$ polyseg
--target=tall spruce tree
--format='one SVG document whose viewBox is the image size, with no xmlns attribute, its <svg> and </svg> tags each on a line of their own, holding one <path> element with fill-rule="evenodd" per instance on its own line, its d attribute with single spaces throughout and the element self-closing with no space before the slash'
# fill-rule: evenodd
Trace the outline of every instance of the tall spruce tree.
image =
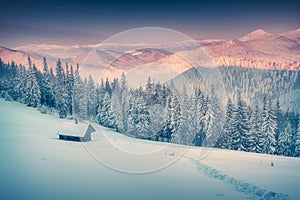
<svg viewBox="0 0 300 200">
<path fill-rule="evenodd" d="M 72 109 L 73 104 L 72 101 L 73 103 L 72 96 L 73 98 L 74 84 L 75 80 L 74 79 L 74 75 L 73 66 L 71 65 L 69 70 L 69 66 L 67 62 L 66 64 L 66 79 L 65 81 L 67 93 L 67 97 L 68 113 L 71 115 L 73 115 L 73 107 Z"/>
<path fill-rule="evenodd" d="M 284 123 L 281 123 L 284 121 L 284 117 L 280 107 L 280 104 L 278 98 L 276 102 L 276 107 L 274 112 L 275 112 L 277 127 L 275 130 L 275 138 L 277 142 L 278 139 L 280 134 L 284 129 Z"/>
<path fill-rule="evenodd" d="M 55 105 L 54 87 L 54 83 L 53 81 L 54 79 L 53 74 L 50 73 L 47 62 L 45 57 L 44 56 L 43 65 L 44 65 L 43 70 L 43 76 L 41 94 L 41 103 L 45 105 L 50 107 L 54 107 Z M 51 70 L 52 72 L 52 69 Z"/>
<path fill-rule="evenodd" d="M 119 102 L 120 100 L 120 106 L 121 112 L 120 110 L 121 116 L 121 121 L 117 121 L 117 126 L 118 130 L 122 132 L 126 132 L 128 127 L 128 123 L 127 125 L 128 119 L 129 101 L 129 96 L 127 79 L 124 73 L 123 72 L 121 76 L 120 91 L 121 89 L 120 93 L 119 98 L 120 96 Z"/>
<path fill-rule="evenodd" d="M 98 123 L 101 125 L 112 128 L 114 126 L 113 122 L 114 122 L 112 118 L 113 116 L 111 112 L 111 101 L 110 96 L 108 92 L 106 92 L 104 98 L 103 97 L 103 102 L 101 107 L 99 107 L 97 117 Z"/>
<path fill-rule="evenodd" d="M 253 135 L 251 134 L 250 133 L 249 116 L 249 112 L 248 108 L 245 103 L 241 98 L 238 99 L 237 108 L 237 121 L 236 126 L 239 136 L 240 134 L 241 140 L 239 150 L 246 151 L 255 151 L 255 139 Z"/>
<path fill-rule="evenodd" d="M 272 107 L 272 104 L 270 98 L 268 101 L 265 97 L 264 99 L 264 103 L 262 117 L 262 131 L 265 135 L 264 140 L 265 138 L 265 142 L 264 153 L 273 154 L 275 153 L 276 148 L 275 133 L 277 126 L 276 118 L 275 113 Z"/>
<path fill-rule="evenodd" d="M 161 136 L 167 140 L 169 142 L 171 142 L 172 138 L 176 138 L 178 133 L 178 130 L 182 122 L 180 104 L 177 98 L 174 94 L 170 94 L 167 98 L 165 110 L 166 116 L 166 121 L 163 127 L 161 132 Z"/>
<path fill-rule="evenodd" d="M 181 117 L 181 121 L 179 125 L 177 133 L 172 137 L 172 142 L 176 143 L 187 144 L 191 145 L 194 138 L 193 137 L 195 130 L 193 122 L 193 113 L 191 108 L 192 104 L 186 90 L 185 86 L 184 85 L 182 93 L 180 97 L 181 98 L 180 102 L 180 106 L 181 114 L 180 112 Z M 159 115 L 159 114 L 160 113 L 156 114 Z"/>
<path fill-rule="evenodd" d="M 241 137 L 239 129 L 238 131 L 239 114 L 238 109 L 238 105 L 234 104 L 233 103 L 232 112 L 232 130 L 230 132 L 232 141 L 231 148 L 233 150 L 240 150 L 241 142 Z"/>
<path fill-rule="evenodd" d="M 255 143 L 254 148 L 253 150 L 258 153 L 262 153 L 264 151 L 265 141 L 264 134 L 262 131 L 262 113 L 258 106 L 258 103 L 256 102 L 255 106 L 252 112 L 250 120 L 250 135 L 255 138 L 254 139 Z"/>
<path fill-rule="evenodd" d="M 202 146 L 202 144 L 204 141 L 206 137 L 205 126 L 206 113 L 208 108 L 207 102 L 205 99 L 204 95 L 200 89 L 196 87 L 195 92 L 194 105 L 192 108 L 194 112 L 192 116 L 193 116 L 192 122 L 193 121 L 194 132 L 195 136 L 192 142 L 195 146 Z"/>
<path fill-rule="evenodd" d="M 87 77 L 86 79 L 85 77 L 84 82 L 81 82 L 80 89 L 80 93 L 78 97 L 79 99 L 79 117 L 82 119 L 87 119 L 88 115 L 88 100 L 87 83 Z"/>
<path fill-rule="evenodd" d="M 207 108 L 204 118 L 204 126 L 205 138 L 204 145 L 207 146 L 215 146 L 217 142 L 219 135 L 220 137 L 222 127 L 221 126 L 221 121 L 222 119 L 220 105 L 217 98 L 214 87 L 212 85 L 209 95 L 206 100 Z"/>
<path fill-rule="evenodd" d="M 295 141 L 296 139 L 295 144 L 295 151 L 294 156 L 300 157 L 298 156 L 300 156 L 300 118 L 299 116 L 298 122 L 296 134 Z"/>
<path fill-rule="evenodd" d="M 235 113 L 234 106 L 231 99 L 228 99 L 226 110 L 226 117 L 224 125 L 222 131 L 222 133 L 218 141 L 217 147 L 225 149 L 234 149 L 233 144 L 233 139 L 237 139 L 232 137 L 235 134 L 236 130 L 236 121 L 234 121 L 234 116 L 233 116 Z"/>
<path fill-rule="evenodd" d="M 21 103 L 25 103 L 25 99 L 26 93 L 25 88 L 26 90 L 26 82 L 27 72 L 24 66 L 20 65 L 18 68 L 17 73 L 14 79 L 14 84 L 12 98 L 13 96 L 13 99 Z"/>
<path fill-rule="evenodd" d="M 148 108 L 141 92 L 141 88 L 136 91 L 133 91 L 130 96 L 130 102 L 128 114 L 128 131 L 130 134 L 135 135 L 141 137 L 146 137 L 149 133 L 149 127 L 151 122 L 150 117 L 149 109 Z"/>
<path fill-rule="evenodd" d="M 288 122 L 286 126 L 280 134 L 278 138 L 277 147 L 277 154 L 287 156 L 291 156 L 292 154 L 292 127 L 290 122 Z"/>
<path fill-rule="evenodd" d="M 94 119 L 94 118 L 96 115 L 96 106 L 96 90 L 94 82 L 91 76 L 90 75 L 88 80 L 87 87 L 87 114 L 90 119 Z"/>
<path fill-rule="evenodd" d="M 30 57 L 28 57 L 28 63 L 29 67 L 28 67 L 26 80 L 25 91 L 25 98 L 24 100 L 26 105 L 34 107 L 38 107 L 40 104 L 41 99 L 40 88 L 36 79 L 36 77 L 32 64 Z"/>
<path fill-rule="evenodd" d="M 67 116 L 68 110 L 68 106 L 67 101 L 68 95 L 65 83 L 65 76 L 63 68 L 60 60 L 58 60 L 56 66 L 56 74 L 55 93 L 55 100 L 56 108 L 58 112 L 60 118 L 64 118 Z"/>
</svg>

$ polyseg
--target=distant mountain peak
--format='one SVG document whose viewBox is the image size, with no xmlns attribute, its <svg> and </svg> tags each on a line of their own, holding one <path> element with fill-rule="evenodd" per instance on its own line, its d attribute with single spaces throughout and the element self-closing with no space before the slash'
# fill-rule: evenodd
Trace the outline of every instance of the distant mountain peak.
<svg viewBox="0 0 300 200">
<path fill-rule="evenodd" d="M 260 29 L 256 29 L 256 30 L 244 36 L 239 39 L 241 41 L 246 41 L 250 40 L 261 39 L 261 38 L 271 36 L 272 34 L 265 31 L 266 30 Z"/>
<path fill-rule="evenodd" d="M 269 33 L 262 29 L 256 29 L 256 30 L 250 33 L 251 35 L 251 33 L 254 34 L 269 34 Z"/>
</svg>

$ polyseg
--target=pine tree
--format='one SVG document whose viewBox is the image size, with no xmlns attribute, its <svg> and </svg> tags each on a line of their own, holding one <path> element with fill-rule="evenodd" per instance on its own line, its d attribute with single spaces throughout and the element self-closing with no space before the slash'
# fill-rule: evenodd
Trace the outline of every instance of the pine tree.
<svg viewBox="0 0 300 200">
<path fill-rule="evenodd" d="M 101 79 L 101 82 L 99 87 L 98 88 L 97 96 L 98 100 L 98 107 L 101 107 L 103 102 L 104 97 L 106 92 L 105 89 L 104 81 L 105 80 Z"/>
<path fill-rule="evenodd" d="M 276 145 L 275 138 L 275 133 L 277 126 L 276 117 L 273 109 L 272 108 L 271 100 L 268 100 L 267 102 L 266 98 L 264 98 L 264 102 L 262 118 L 262 131 L 265 135 L 265 143 L 264 152 L 270 154 L 274 154 L 275 152 Z"/>
<path fill-rule="evenodd" d="M 234 149 L 232 145 L 233 143 L 233 139 L 232 137 L 236 131 L 236 121 L 234 121 L 233 115 L 235 114 L 234 107 L 233 103 L 232 103 L 231 99 L 228 99 L 226 110 L 226 117 L 222 132 L 222 133 L 218 141 L 217 147 L 225 149 Z"/>
<path fill-rule="evenodd" d="M 295 151 L 294 156 L 295 156 L 299 157 L 300 155 L 300 118 L 299 116 L 298 123 L 295 139 Z"/>
<path fill-rule="evenodd" d="M 253 138 L 254 137 L 255 142 L 254 149 L 255 147 L 255 152 L 260 153 L 261 153 L 264 151 L 265 143 L 265 136 L 263 132 L 262 131 L 262 114 L 260 109 L 259 108 L 257 102 L 252 113 L 250 123 L 251 127 L 250 128 L 250 134 Z"/>
<path fill-rule="evenodd" d="M 181 116 L 181 111 L 179 102 L 177 98 L 174 94 L 170 94 L 170 96 L 168 96 L 166 102 L 165 110 L 166 118 L 165 116 L 166 121 L 162 128 L 162 129 L 159 134 L 160 137 L 164 138 L 169 142 L 171 142 L 171 140 L 176 138 L 178 133 L 178 130 L 180 126 L 182 121 Z"/>
<path fill-rule="evenodd" d="M 106 78 L 105 85 L 105 92 L 107 93 L 111 96 L 112 91 L 108 78 Z"/>
<path fill-rule="evenodd" d="M 120 89 L 119 80 L 118 78 L 114 78 L 111 84 L 111 88 L 112 92 L 115 90 L 116 90 Z"/>
<path fill-rule="evenodd" d="M 194 105 L 192 108 L 194 112 L 192 122 L 193 120 L 193 124 L 195 136 L 193 140 L 193 144 L 196 146 L 201 146 L 205 139 L 206 138 L 205 125 L 206 113 L 208 108 L 207 103 L 203 94 L 200 89 L 196 88 L 195 92 Z"/>
<path fill-rule="evenodd" d="M 96 90 L 94 82 L 91 76 L 90 75 L 88 80 L 87 87 L 87 114 L 89 118 L 93 119 L 96 115 Z"/>
<path fill-rule="evenodd" d="M 101 107 L 99 107 L 97 117 L 98 123 L 103 126 L 109 127 L 113 127 L 113 125 L 111 117 L 111 102 L 110 95 L 106 92 L 104 97 L 103 102 Z"/>
<path fill-rule="evenodd" d="M 122 119 L 123 121 L 122 116 L 121 99 L 121 90 L 118 82 L 115 82 L 114 88 L 112 92 L 111 99 L 111 111 L 113 123 L 112 123 L 118 132 L 124 132 L 123 128 Z"/>
<path fill-rule="evenodd" d="M 87 84 L 87 80 L 85 77 L 84 82 L 81 82 L 80 89 L 80 93 L 78 97 L 79 99 L 79 117 L 82 119 L 86 119 L 88 116 L 88 99 Z"/>
<path fill-rule="evenodd" d="M 129 104 L 128 119 L 128 132 L 133 135 L 137 135 L 139 137 L 146 137 L 149 133 L 149 129 L 150 123 L 151 123 L 149 110 L 144 99 L 140 89 L 136 91 L 131 93 L 130 98 Z"/>
<path fill-rule="evenodd" d="M 146 88 L 146 92 L 145 90 L 146 96 L 145 96 L 147 104 L 148 105 L 150 105 L 155 103 L 154 94 L 154 84 L 152 82 L 150 77 L 149 76 L 147 81 Z"/>
<path fill-rule="evenodd" d="M 72 96 L 73 98 L 74 84 L 75 80 L 74 79 L 74 73 L 72 64 L 69 71 L 69 68 L 68 63 L 66 63 L 66 87 L 68 98 L 67 96 L 68 113 L 71 115 L 73 115 L 73 105 L 72 101 L 73 103 Z"/>
<path fill-rule="evenodd" d="M 191 109 L 191 102 L 189 101 L 189 97 L 186 91 L 185 85 L 183 88 L 183 91 L 180 97 L 180 111 L 181 109 L 180 116 L 180 120 L 181 120 L 179 124 L 178 130 L 172 138 L 172 142 L 175 143 L 187 144 L 191 144 L 193 139 L 192 137 L 194 132 L 193 121 Z"/>
<path fill-rule="evenodd" d="M 56 79 L 52 68 L 50 68 L 49 80 L 50 86 L 48 87 L 50 87 L 52 91 L 51 92 L 51 97 L 49 102 L 49 106 L 52 107 L 56 108 L 54 107 L 56 107 L 55 100 L 55 89 Z"/>
<path fill-rule="evenodd" d="M 25 99 L 26 93 L 25 89 L 26 87 L 26 82 L 27 72 L 24 66 L 20 65 L 18 68 L 17 73 L 14 79 L 14 85 L 13 89 L 12 94 L 13 99 L 21 103 L 25 103 Z"/>
<path fill-rule="evenodd" d="M 82 119 L 86 119 L 88 116 L 88 102 L 87 83 L 87 79 L 84 80 L 86 81 L 82 81 L 79 71 L 79 67 L 77 64 L 77 67 L 75 71 L 74 83 L 72 97 L 72 112 L 73 116 L 76 120 L 78 118 Z"/>
<path fill-rule="evenodd" d="M 279 101 L 277 98 L 275 112 L 277 127 L 275 130 L 275 139 L 277 144 L 280 133 L 284 131 L 284 123 L 281 122 L 284 122 L 283 114 L 281 110 Z"/>
<path fill-rule="evenodd" d="M 111 110 L 112 118 L 114 126 L 118 132 L 127 132 L 128 116 L 129 109 L 128 104 L 128 95 L 126 78 L 124 74 L 123 73 L 121 79 L 120 84 L 117 78 L 114 83 L 114 89 L 112 90 L 111 101 Z"/>
<path fill-rule="evenodd" d="M 36 107 L 38 107 L 40 104 L 41 99 L 40 90 L 38 83 L 36 79 L 36 76 L 32 66 L 32 63 L 30 57 L 28 57 L 28 61 L 29 67 L 27 71 L 26 83 L 25 88 L 25 93 L 24 103 L 29 106 Z"/>
<path fill-rule="evenodd" d="M 162 86 L 159 82 L 155 84 L 154 83 L 154 87 L 153 96 L 155 101 L 154 104 L 165 105 L 161 102 L 163 102 L 162 99 Z"/>
<path fill-rule="evenodd" d="M 291 148 L 292 144 L 292 127 L 290 122 L 288 122 L 286 127 L 284 129 L 280 134 L 278 138 L 277 147 L 277 154 L 287 156 L 291 156 L 292 154 Z"/>
<path fill-rule="evenodd" d="M 255 139 L 253 135 L 251 134 L 250 134 L 249 115 L 248 117 L 249 112 L 247 106 L 246 106 L 244 101 L 239 98 L 238 100 L 237 111 L 237 120 L 236 127 L 238 132 L 238 136 L 239 134 L 241 138 L 240 146 L 238 150 L 249 151 L 255 151 Z"/>
<path fill-rule="evenodd" d="M 54 81 L 53 73 L 51 76 L 51 74 L 48 67 L 47 62 L 45 56 L 43 62 L 44 66 L 43 71 L 43 76 L 41 92 L 41 103 L 50 107 L 54 107 L 55 105 L 55 101 L 54 91 L 54 86 L 53 79 Z M 52 72 L 52 69 L 51 70 Z"/>
<path fill-rule="evenodd" d="M 206 100 L 207 108 L 204 118 L 204 126 L 205 138 L 204 145 L 207 146 L 215 146 L 217 142 L 219 135 L 220 137 L 222 127 L 221 126 L 221 122 L 222 118 L 221 114 L 220 103 L 219 103 L 215 93 L 214 87 L 212 87 L 209 95 Z"/>
<path fill-rule="evenodd" d="M 56 108 L 58 112 L 60 118 L 65 118 L 67 115 L 68 111 L 68 107 L 67 100 L 68 96 L 65 84 L 65 76 L 64 71 L 61 64 L 60 60 L 57 61 L 56 69 L 56 73 L 55 90 L 55 100 Z"/>
<path fill-rule="evenodd" d="M 170 89 L 164 84 L 163 83 L 162 92 L 161 90 L 160 104 L 164 106 L 166 106 L 167 100 L 167 99 L 171 94 Z"/>
<path fill-rule="evenodd" d="M 241 142 L 241 137 L 240 133 L 238 129 L 239 115 L 238 109 L 238 105 L 233 105 L 232 110 L 232 126 L 230 130 L 231 137 L 232 141 L 231 148 L 229 149 L 236 150 L 240 150 Z"/>
<path fill-rule="evenodd" d="M 35 75 L 37 82 L 39 86 L 40 89 L 42 87 L 43 75 L 41 71 L 37 69 L 36 65 L 35 64 L 35 63 L 32 64 L 33 67 L 33 71 Z"/>
</svg>

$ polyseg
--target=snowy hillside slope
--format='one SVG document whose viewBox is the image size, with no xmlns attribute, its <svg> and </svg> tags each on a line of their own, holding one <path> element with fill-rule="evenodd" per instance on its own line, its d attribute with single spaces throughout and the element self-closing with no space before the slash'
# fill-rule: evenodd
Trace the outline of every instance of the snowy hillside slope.
<svg viewBox="0 0 300 200">
<path fill-rule="evenodd" d="M 197 148 L 165 143 L 161 143 L 131 138 L 92 123 L 97 130 L 92 136 L 92 142 L 80 143 L 57 140 L 57 131 L 67 126 L 73 126 L 73 122 L 63 119 L 59 119 L 53 116 L 41 114 L 36 110 L 18 103 L 8 102 L 0 99 L 0 132 L 1 136 L 0 145 L 0 158 L 1 162 L 0 173 L 0 199 L 12 199 L 297 199 L 300 194 L 298 187 L 300 178 L 300 159 L 216 149 Z M 271 168 L 271 163 L 275 164 Z"/>
</svg>

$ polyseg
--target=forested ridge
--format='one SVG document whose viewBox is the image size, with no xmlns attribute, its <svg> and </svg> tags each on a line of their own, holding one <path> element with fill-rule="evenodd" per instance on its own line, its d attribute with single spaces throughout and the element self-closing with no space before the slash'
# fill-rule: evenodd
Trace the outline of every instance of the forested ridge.
<svg viewBox="0 0 300 200">
<path fill-rule="evenodd" d="M 29 57 L 27 67 L 13 63 L 5 63 L 0 59 L 0 95 L 7 100 L 16 101 L 38 109 L 43 113 L 51 113 L 63 118 L 90 120 L 96 121 L 102 125 L 139 138 L 190 145 L 215 147 L 242 151 L 273 154 L 288 156 L 300 156 L 300 136 L 299 103 L 291 101 L 289 105 L 284 104 L 300 90 L 300 80 L 299 71 L 275 70 L 260 70 L 235 67 L 219 68 L 226 91 L 226 97 L 223 108 L 218 95 L 220 88 L 212 86 L 208 88 L 201 77 L 201 73 L 210 69 L 196 68 L 183 73 L 189 80 L 189 85 L 181 83 L 179 88 L 176 78 L 170 82 L 164 83 L 155 82 L 149 77 L 146 84 L 136 88 L 129 87 L 125 74 L 112 80 L 102 79 L 96 84 L 91 77 L 85 78 L 80 76 L 79 67 L 61 63 L 59 59 L 55 67 L 49 67 L 45 58 L 43 71 L 39 71 Z"/>
</svg>

